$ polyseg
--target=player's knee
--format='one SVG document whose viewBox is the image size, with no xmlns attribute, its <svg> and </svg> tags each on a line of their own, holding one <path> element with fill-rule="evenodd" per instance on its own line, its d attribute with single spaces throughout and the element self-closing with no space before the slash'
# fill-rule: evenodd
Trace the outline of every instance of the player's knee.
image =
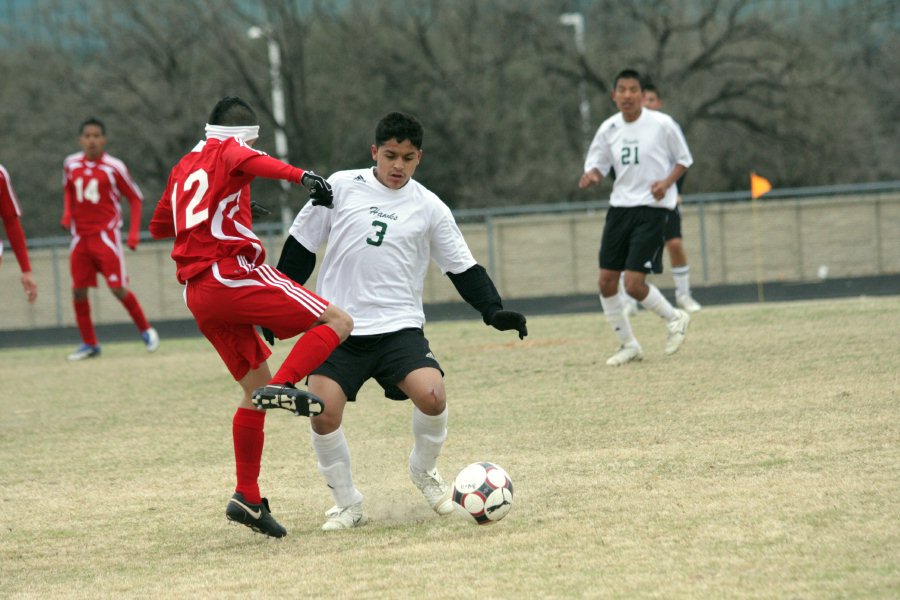
<svg viewBox="0 0 900 600">
<path fill-rule="evenodd" d="M 329 411 L 326 402 L 326 409 L 320 414 L 310 418 L 311 427 L 314 432 L 319 435 L 327 435 L 334 432 L 341 426 L 342 418 L 342 411 Z"/>
<path fill-rule="evenodd" d="M 353 319 L 347 312 L 331 304 L 325 313 L 327 318 L 324 322 L 335 331 L 342 342 L 351 334 L 353 327 Z"/>
</svg>

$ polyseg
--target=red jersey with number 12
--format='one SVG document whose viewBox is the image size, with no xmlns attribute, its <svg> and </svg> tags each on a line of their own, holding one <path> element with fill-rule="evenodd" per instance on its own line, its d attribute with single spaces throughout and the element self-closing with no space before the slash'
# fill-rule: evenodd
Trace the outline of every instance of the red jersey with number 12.
<svg viewBox="0 0 900 600">
<path fill-rule="evenodd" d="M 224 276 L 235 276 L 249 271 L 263 262 L 265 255 L 263 245 L 252 230 L 249 184 L 257 175 L 299 182 L 304 171 L 286 164 L 248 146 L 242 141 L 232 137 L 224 140 L 211 138 L 201 142 L 171 170 L 166 189 L 157 205 L 149 230 L 155 239 L 176 237 L 171 256 L 176 263 L 178 280 L 183 283 L 210 267 L 214 263 L 218 263 Z"/>
</svg>

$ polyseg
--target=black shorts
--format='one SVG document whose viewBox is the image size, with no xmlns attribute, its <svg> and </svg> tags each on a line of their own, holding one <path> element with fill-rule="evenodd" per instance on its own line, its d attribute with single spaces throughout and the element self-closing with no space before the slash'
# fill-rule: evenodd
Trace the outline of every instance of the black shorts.
<svg viewBox="0 0 900 600">
<path fill-rule="evenodd" d="M 681 219 L 680 206 L 669 213 L 664 232 L 664 239 L 667 243 L 670 239 L 682 238 L 681 227 Z"/>
<path fill-rule="evenodd" d="M 639 207 L 610 207 L 606 217 L 598 259 L 600 268 L 617 271 L 628 270 L 647 273 L 662 273 L 662 252 L 664 245 L 663 233 L 671 210 L 646 206 Z"/>
<path fill-rule="evenodd" d="M 395 332 L 373 335 L 351 336 L 335 349 L 326 361 L 311 373 L 311 375 L 323 375 L 338 383 L 349 401 L 355 401 L 358 391 L 368 379 L 374 378 L 384 390 L 387 398 L 395 400 L 405 400 L 409 398 L 395 385 L 414 370 L 424 367 L 431 367 L 443 372 L 431 351 L 422 329 L 410 328 Z"/>
</svg>

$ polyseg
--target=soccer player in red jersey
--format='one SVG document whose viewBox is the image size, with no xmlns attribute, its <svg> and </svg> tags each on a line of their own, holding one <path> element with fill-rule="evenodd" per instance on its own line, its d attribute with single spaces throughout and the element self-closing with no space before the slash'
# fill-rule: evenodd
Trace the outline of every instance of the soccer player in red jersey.
<svg viewBox="0 0 900 600">
<path fill-rule="evenodd" d="M 102 273 L 110 290 L 126 309 L 136 326 L 149 352 L 155 351 L 159 344 L 158 334 L 148 321 L 135 295 L 127 288 L 128 280 L 121 238 L 122 214 L 120 200 L 123 195 L 130 203 L 130 223 L 127 245 L 132 251 L 137 248 L 139 241 L 142 195 L 122 161 L 104 152 L 107 141 L 103 122 L 90 117 L 80 125 L 79 141 L 82 151 L 67 156 L 64 161 L 64 210 L 60 225 L 71 232 L 70 267 L 73 283 L 73 301 L 76 320 L 83 343 L 67 358 L 74 361 L 99 356 L 100 350 L 90 313 L 88 287 L 97 287 L 97 272 Z"/>
<path fill-rule="evenodd" d="M 32 275 L 24 231 L 20 223 L 21 209 L 7 170 L 0 164 L 0 218 L 3 222 L 9 242 L 15 254 L 22 273 L 21 282 L 29 302 L 33 303 L 37 296 L 37 285 Z M 0 239 L 0 262 L 2 262 L 3 246 L 2 239 Z"/>
<path fill-rule="evenodd" d="M 322 413 L 322 401 L 293 385 L 319 366 L 353 329 L 351 316 L 264 263 L 265 250 L 252 229 L 250 183 L 257 177 L 285 180 L 306 186 L 314 204 L 332 207 L 332 188 L 320 175 L 284 163 L 250 147 L 258 136 L 258 121 L 252 108 L 238 97 L 225 97 L 216 104 L 206 126 L 206 137 L 175 165 L 149 226 L 154 239 L 175 238 L 172 255 L 178 280 L 185 285 L 185 300 L 198 325 L 243 389 L 243 398 L 232 420 L 237 482 L 235 492 L 226 507 L 226 517 L 271 537 L 283 537 L 287 532 L 272 516 L 266 498 L 261 497 L 258 481 L 264 438 L 265 411 L 254 408 L 285 408 L 301 416 Z M 263 326 L 283 340 L 303 333 L 275 375 L 271 376 L 266 359 L 272 354 L 258 335 L 255 325 Z"/>
</svg>

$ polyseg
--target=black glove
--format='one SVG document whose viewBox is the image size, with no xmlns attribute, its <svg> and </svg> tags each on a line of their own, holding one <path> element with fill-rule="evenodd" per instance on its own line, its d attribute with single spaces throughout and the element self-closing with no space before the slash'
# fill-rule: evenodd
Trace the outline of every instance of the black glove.
<svg viewBox="0 0 900 600">
<path fill-rule="evenodd" d="M 272 346 L 274 346 L 275 340 L 274 332 L 269 329 L 264 327 L 260 327 L 262 335 L 267 342 Z"/>
<path fill-rule="evenodd" d="M 251 214 L 253 218 L 266 216 L 271 214 L 271 211 L 264 206 L 252 200 L 250 204 Z"/>
<path fill-rule="evenodd" d="M 528 334 L 526 324 L 526 320 L 525 316 L 517 312 L 505 310 L 497 310 L 491 317 L 489 324 L 498 330 L 503 331 L 514 329 L 518 331 L 520 339 L 524 339 Z"/>
<path fill-rule="evenodd" d="M 324 206 L 327 208 L 333 208 L 333 192 L 331 186 L 326 179 L 318 175 L 311 171 L 306 171 L 301 179 L 301 184 L 309 190 L 313 206 Z"/>
</svg>

